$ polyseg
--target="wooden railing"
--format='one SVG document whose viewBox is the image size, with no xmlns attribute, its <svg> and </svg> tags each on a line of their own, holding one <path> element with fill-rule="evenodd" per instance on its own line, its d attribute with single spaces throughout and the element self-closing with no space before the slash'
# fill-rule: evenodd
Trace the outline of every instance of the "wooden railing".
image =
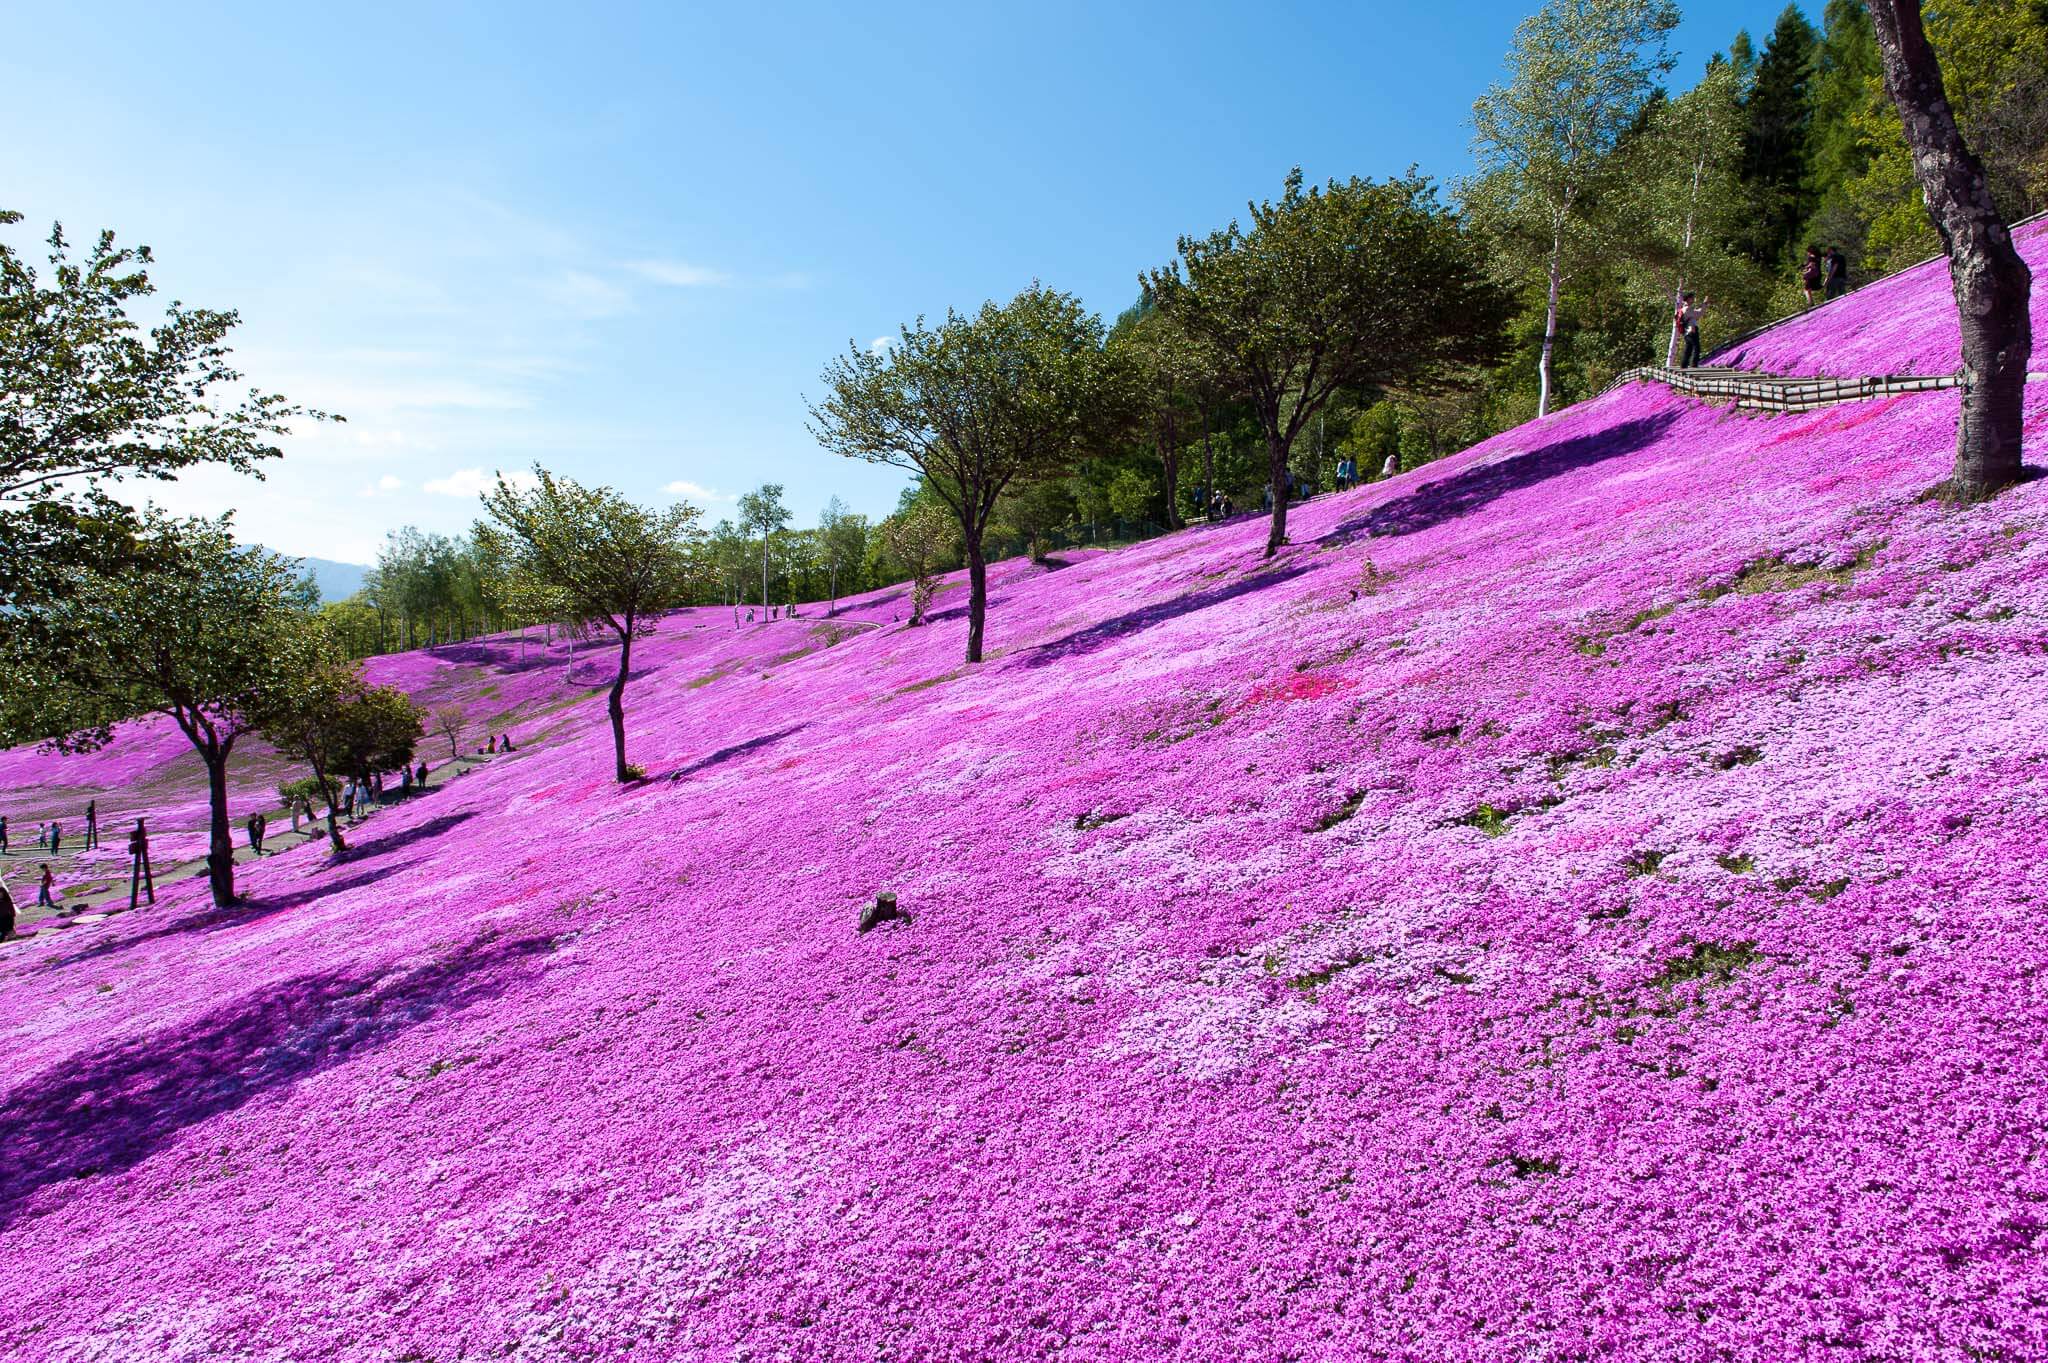
<svg viewBox="0 0 2048 1363">
<path fill-rule="evenodd" d="M 1961 373 L 1942 375 L 1896 375 L 1853 377 L 1811 377 L 1783 376 L 1737 369 L 1697 367 L 1682 370 L 1661 366 L 1644 366 L 1622 372 L 1602 393 L 1631 382 L 1644 381 L 1658 382 L 1674 390 L 1710 400 L 1732 401 L 1740 409 L 1785 413 L 1803 412 L 1841 403 L 1960 387 Z"/>
</svg>

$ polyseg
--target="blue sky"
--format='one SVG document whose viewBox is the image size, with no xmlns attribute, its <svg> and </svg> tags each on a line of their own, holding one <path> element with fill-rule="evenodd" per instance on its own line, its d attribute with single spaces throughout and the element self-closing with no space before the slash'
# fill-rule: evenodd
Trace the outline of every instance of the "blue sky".
<svg viewBox="0 0 2048 1363">
<path fill-rule="evenodd" d="M 243 312 L 236 352 L 253 381 L 350 419 L 294 436 L 265 483 L 205 473 L 151 493 L 180 512 L 235 510 L 243 535 L 288 551 L 364 562 L 396 524 L 458 532 L 475 519 L 478 473 L 536 462 L 651 502 L 685 494 L 716 518 L 739 490 L 778 480 L 805 524 L 832 494 L 874 515 L 893 506 L 903 476 L 818 452 L 805 431 L 803 401 L 832 353 L 890 333 L 900 321 L 1011 294 L 1037 277 L 1112 317 L 1135 297 L 1137 271 L 1169 257 L 1177 234 L 1219 226 L 1299 163 L 1310 177 L 1395 174 L 1412 163 L 1445 180 L 1467 169 L 1468 112 L 1534 0 L 1513 3 L 959 6 L 162 5 L 35 6 L 13 15 L 0 61 L 0 125 L 11 130 L 0 203 L 28 214 L 10 240 L 34 249 L 55 218 L 78 240 L 103 227 L 156 248 L 164 296 Z M 1779 6 L 1722 0 L 1687 7 L 1677 81 L 1686 82 L 1742 26 L 1763 38 Z"/>
</svg>

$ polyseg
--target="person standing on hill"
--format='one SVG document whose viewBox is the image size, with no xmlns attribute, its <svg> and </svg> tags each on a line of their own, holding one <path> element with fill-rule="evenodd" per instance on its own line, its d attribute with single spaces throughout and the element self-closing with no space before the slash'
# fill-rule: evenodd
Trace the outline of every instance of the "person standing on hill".
<svg viewBox="0 0 2048 1363">
<path fill-rule="evenodd" d="M 267 820 L 264 814 L 259 811 L 250 815 L 245 824 L 249 845 L 254 855 L 260 858 L 263 854 L 263 843 L 267 825 Z"/>
<path fill-rule="evenodd" d="M 56 855 L 60 852 L 62 831 L 60 822 L 52 821 L 49 826 L 49 845 L 48 849 L 51 855 Z"/>
<path fill-rule="evenodd" d="M 1700 322 L 1707 303 L 1703 300 L 1696 302 L 1693 293 L 1682 293 L 1680 305 L 1674 316 L 1674 325 L 1683 336 L 1683 351 L 1680 364 L 1680 368 L 1691 368 L 1699 363 L 1701 356 Z"/>
<path fill-rule="evenodd" d="M 1843 296 L 1848 290 L 1848 268 L 1846 259 L 1838 246 L 1830 245 L 1824 259 L 1824 296 L 1827 301 Z"/>
<path fill-rule="evenodd" d="M 0 940 L 12 938 L 14 934 L 17 920 L 17 908 L 10 892 L 4 883 L 0 883 Z"/>
<path fill-rule="evenodd" d="M 146 893 L 149 904 L 154 904 L 153 876 L 150 863 L 149 842 L 144 819 L 139 816 L 128 840 L 128 848 L 131 858 L 131 891 L 129 905 L 131 910 L 137 906 L 140 896 Z"/>
<path fill-rule="evenodd" d="M 1816 244 L 1809 246 L 1800 273 L 1806 307 L 1814 306 L 1816 295 L 1822 291 L 1825 281 L 1825 270 L 1820 246 Z"/>
<path fill-rule="evenodd" d="M 56 908 L 56 894 L 53 873 L 47 863 L 40 863 L 40 879 L 38 889 L 38 907 Z"/>
<path fill-rule="evenodd" d="M 84 847 L 88 850 L 97 849 L 99 844 L 96 798 L 88 802 L 85 813 L 85 821 L 86 827 Z"/>
<path fill-rule="evenodd" d="M 8 839 L 8 823 L 5 815 L 0 815 L 0 856 L 9 854 Z"/>
</svg>

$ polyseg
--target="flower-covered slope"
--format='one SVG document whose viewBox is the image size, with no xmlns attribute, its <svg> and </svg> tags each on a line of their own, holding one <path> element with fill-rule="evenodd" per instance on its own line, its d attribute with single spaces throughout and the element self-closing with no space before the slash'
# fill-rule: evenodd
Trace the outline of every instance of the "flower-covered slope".
<svg viewBox="0 0 2048 1363">
<path fill-rule="evenodd" d="M 34 1359 L 2020 1359 L 2048 1356 L 2048 833 L 2048 481 L 1963 512 L 1920 499 L 1952 457 L 1954 393 L 1752 418 L 1638 386 L 1523 428 L 1413 475 L 1300 507 L 1286 551 L 1263 562 L 1261 522 L 1207 527 L 1059 567 L 998 566 L 987 664 L 963 669 L 957 587 L 931 629 L 904 630 L 887 595 L 857 605 L 858 633 L 688 611 L 666 621 L 629 698 L 640 787 L 612 786 L 600 698 L 565 708 L 559 734 L 366 825 L 346 862 L 305 848 L 250 870 L 248 907 L 215 913 L 187 886 L 156 909 L 0 948 L 0 1031 L 11 1059 L 0 1183 L 0 1345 Z M 1892 302 L 1935 331 L 1948 304 L 1940 277 Z M 860 907 L 893 891 L 912 920 L 855 933 Z M 2030 389 L 2029 439 L 2048 439 L 2048 389 Z"/>
<path fill-rule="evenodd" d="M 1829 301 L 1709 357 L 1709 363 L 1787 374 L 1857 377 L 1869 375 L 1948 374 L 1960 368 L 1959 316 L 1946 296 L 1950 288 L 1947 261 L 1936 259 L 1876 280 L 1841 299 Z M 2034 371 L 2048 370 L 2048 360 L 2040 348 L 2043 316 L 2048 316 L 2041 285 L 2042 264 L 2048 257 L 2048 218 L 2039 218 L 2018 229 L 2014 236 L 2036 277 L 2032 308 L 2036 345 Z M 1934 316 L 1928 305 L 1949 304 Z"/>
</svg>

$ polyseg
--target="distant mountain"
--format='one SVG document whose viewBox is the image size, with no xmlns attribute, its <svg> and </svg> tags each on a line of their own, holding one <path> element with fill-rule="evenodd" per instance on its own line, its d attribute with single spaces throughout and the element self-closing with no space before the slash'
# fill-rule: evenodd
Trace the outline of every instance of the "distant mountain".
<svg viewBox="0 0 2048 1363">
<path fill-rule="evenodd" d="M 323 603 L 343 600 L 361 590 L 370 566 L 306 556 L 286 556 L 296 558 L 303 568 L 311 573 L 319 589 Z"/>
</svg>

